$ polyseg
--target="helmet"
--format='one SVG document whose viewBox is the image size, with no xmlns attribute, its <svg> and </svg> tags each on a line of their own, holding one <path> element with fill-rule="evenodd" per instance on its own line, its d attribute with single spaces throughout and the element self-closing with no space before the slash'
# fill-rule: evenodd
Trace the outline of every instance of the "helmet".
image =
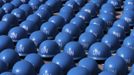
<svg viewBox="0 0 134 75">
<path fill-rule="evenodd" d="M 106 71 L 102 71 L 102 72 L 98 74 L 100 75 L 116 75 L 112 72 Z"/>
<path fill-rule="evenodd" d="M 83 7 L 82 7 L 81 11 L 84 11 L 89 13 L 92 17 L 96 17 L 98 13 L 98 7 L 96 6 L 97 5 L 91 2 L 90 2 L 88 3 Z"/>
<path fill-rule="evenodd" d="M 32 7 L 33 10 L 37 10 L 38 8 L 41 4 L 40 0 L 29 0 L 28 4 Z"/>
<path fill-rule="evenodd" d="M 120 9 L 122 5 L 122 2 L 119 0 L 109 0 L 106 2 L 112 4 L 115 8 L 116 9 Z"/>
<path fill-rule="evenodd" d="M 80 33 L 80 28 L 73 24 L 69 23 L 70 24 L 66 24 L 62 29 L 62 32 L 64 32 L 68 33 L 74 38 L 78 37 Z"/>
<path fill-rule="evenodd" d="M 76 2 L 75 0 L 68 0 L 65 4 L 64 6 L 68 6 L 72 8 L 73 8 L 74 11 L 78 11 L 79 10 L 79 6 Z"/>
<path fill-rule="evenodd" d="M 36 71 L 37 72 L 39 72 L 39 70 L 44 63 L 44 62 L 40 55 L 39 55 L 35 53 L 30 53 L 32 54 L 28 54 L 25 58 L 24 60 L 25 60 L 31 63 L 32 64 Z"/>
<path fill-rule="evenodd" d="M 113 25 L 114 26 L 116 26 L 126 31 L 129 31 L 129 25 L 125 20 L 121 19 L 117 20 L 116 20 Z"/>
<path fill-rule="evenodd" d="M 23 21 L 24 20 L 26 16 L 25 15 L 25 11 L 24 11 L 21 9 L 19 8 L 14 9 L 11 13 L 11 14 L 15 15 L 18 19 L 19 21 Z"/>
<path fill-rule="evenodd" d="M 12 69 L 12 73 L 14 73 L 16 75 L 36 75 L 35 72 L 34 68 L 31 63 L 27 62 L 29 61 L 22 60 L 17 62 L 16 62 L 13 67 Z"/>
<path fill-rule="evenodd" d="M 91 33 L 87 32 L 85 32 L 81 34 L 79 38 L 79 43 L 83 46 L 84 50 L 88 50 L 89 47 L 95 42 L 97 38 Z"/>
<path fill-rule="evenodd" d="M 0 60 L 0 73 L 4 72 L 4 71 L 8 70 L 8 66 L 4 61 Z"/>
<path fill-rule="evenodd" d="M 116 53 L 116 55 L 118 55 L 123 58 L 126 62 L 128 64 L 132 65 L 134 62 L 134 50 L 131 49 L 127 47 L 122 47 L 118 49 Z"/>
<path fill-rule="evenodd" d="M 99 70 L 98 65 L 96 61 L 90 58 L 84 58 L 80 60 L 78 64 L 78 66 L 80 66 L 87 69 L 92 75 L 98 75 Z"/>
<path fill-rule="evenodd" d="M 61 66 L 56 65 L 58 64 L 52 63 L 48 63 L 46 64 L 45 64 L 42 66 L 40 70 L 39 75 L 63 75 L 61 73 L 62 71 L 60 67 Z"/>
<path fill-rule="evenodd" d="M 27 16 L 32 13 L 32 9 L 30 5 L 28 4 L 23 4 L 19 6 L 20 9 L 24 11 L 26 16 Z"/>
<path fill-rule="evenodd" d="M 1 35 L 0 38 L 1 42 L 0 43 L 0 51 L 1 51 L 8 48 L 13 48 L 14 46 L 13 42 L 11 38 L 5 35 Z"/>
<path fill-rule="evenodd" d="M 25 56 L 30 53 L 35 53 L 36 51 L 36 47 L 33 41 L 27 38 L 26 38 L 19 40 L 16 45 L 16 52 L 21 56 Z"/>
<path fill-rule="evenodd" d="M 11 23 L 11 27 L 13 25 L 17 25 L 18 21 L 17 17 L 12 14 L 6 14 L 2 17 L 2 21 L 5 21 L 9 23 L 10 25 Z"/>
<path fill-rule="evenodd" d="M 126 35 L 125 34 L 125 30 L 124 30 L 121 28 L 114 26 L 113 26 L 108 30 L 108 34 L 112 34 L 118 38 L 120 39 L 118 40 L 123 40 L 124 39 Z"/>
<path fill-rule="evenodd" d="M 48 11 L 50 10 L 45 9 L 39 9 L 34 13 L 39 16 L 43 22 L 48 20 L 51 15 L 52 17 L 52 13 Z"/>
<path fill-rule="evenodd" d="M 109 71 L 115 73 L 117 75 L 127 75 L 128 69 L 126 62 L 119 56 L 115 55 L 116 56 L 112 56 L 107 59 L 104 64 L 103 70 L 105 71 Z M 115 61 L 116 61 L 116 62 L 115 63 Z"/>
<path fill-rule="evenodd" d="M 75 17 L 69 22 L 79 27 L 81 30 L 82 32 L 84 30 L 86 26 L 84 20 L 82 18 L 78 17 Z"/>
<path fill-rule="evenodd" d="M 91 19 L 91 14 L 87 13 L 89 12 L 83 11 L 81 11 L 77 13 L 76 16 L 77 17 L 79 17 L 83 19 L 85 23 L 86 22 L 89 22 Z"/>
<path fill-rule="evenodd" d="M 9 33 L 8 32 L 11 27 L 9 23 L 4 21 L 0 21 L 0 35 L 5 34 Z"/>
<path fill-rule="evenodd" d="M 10 49 L 4 49 L 0 54 L 0 60 L 4 61 L 9 67 L 11 67 L 19 60 L 19 56 L 16 51 L 15 53 L 15 50 L 11 49 Z"/>
<path fill-rule="evenodd" d="M 57 34 L 55 38 L 55 40 L 61 49 L 63 49 L 66 44 L 72 40 L 72 36 L 69 34 L 65 32 L 61 32 Z M 64 37 L 63 38 L 63 36 L 64 36 Z"/>
<path fill-rule="evenodd" d="M 77 66 L 79 67 L 75 67 L 69 70 L 67 74 L 68 75 L 77 75 L 75 74 L 80 75 L 91 75 L 86 68 L 81 67 Z"/>
<path fill-rule="evenodd" d="M 39 16 L 35 14 L 33 14 L 29 15 L 26 19 L 27 20 L 29 20 L 36 24 L 39 24 L 41 20 L 41 18 Z"/>
<path fill-rule="evenodd" d="M 133 11 L 129 11 L 128 13 L 128 11 L 124 11 L 121 17 L 121 19 L 124 19 L 129 25 L 130 26 L 134 26 L 134 16 Z"/>
<path fill-rule="evenodd" d="M 50 17 L 48 21 L 53 23 L 57 26 L 55 27 L 62 28 L 64 26 L 65 22 L 64 18 L 58 15 Z"/>
<path fill-rule="evenodd" d="M 52 60 L 53 63 L 55 63 L 60 66 L 63 71 L 66 72 L 71 68 L 72 68 L 74 64 L 73 59 L 71 56 L 64 52 L 60 53 L 55 56 L 54 57 Z M 67 60 L 64 60 L 65 59 Z"/>
<path fill-rule="evenodd" d="M 96 25 L 101 27 L 104 28 L 106 27 L 106 25 L 105 21 L 98 17 L 96 18 L 94 18 L 91 20 L 89 25 Z"/>
<path fill-rule="evenodd" d="M 55 24 L 51 22 L 46 22 L 42 24 L 40 28 L 40 30 L 46 34 L 48 38 L 51 38 L 49 39 L 53 38 L 54 38 L 54 37 L 57 33 L 58 32 L 57 28 Z"/>
<path fill-rule="evenodd" d="M 109 48 L 110 48 L 111 52 L 115 52 L 116 49 L 117 51 L 118 47 L 119 49 L 120 43 L 119 39 L 115 36 L 111 34 L 105 34 L 102 39 L 101 42 L 105 43 Z"/>
<path fill-rule="evenodd" d="M 36 31 L 32 33 L 29 38 L 34 42 L 36 46 L 39 46 L 41 43 L 42 42 L 47 39 L 47 35 L 45 34 L 41 31 Z"/>
<path fill-rule="evenodd" d="M 125 38 L 123 42 L 123 46 L 130 48 L 134 50 L 134 40 L 133 36 L 129 36 Z"/>
<path fill-rule="evenodd" d="M 97 42 L 92 45 L 91 46 L 89 49 L 88 53 L 88 57 L 93 59 L 96 60 L 106 60 L 110 55 L 111 57 L 111 53 L 108 46 L 105 44 L 101 42 Z"/>
<path fill-rule="evenodd" d="M 124 4 L 125 6 L 134 5 L 134 0 L 125 0 Z"/>
<path fill-rule="evenodd" d="M 70 21 L 74 14 L 73 10 L 74 9 L 68 6 L 65 6 L 61 8 L 59 14 L 59 16 L 63 17 L 66 24 L 67 23 Z"/>
<path fill-rule="evenodd" d="M 114 21 L 115 21 L 115 15 L 111 15 L 110 13 L 104 14 L 106 13 L 102 13 L 99 15 L 99 19 L 100 18 L 105 21 L 105 22 L 107 26 L 107 27 L 111 27 L 112 26 Z"/>
<path fill-rule="evenodd" d="M 134 5 L 126 5 L 125 7 L 124 5 L 123 11 L 134 11 Z"/>
<path fill-rule="evenodd" d="M 27 36 L 27 32 L 22 28 L 18 26 L 16 27 L 15 27 L 9 30 L 11 31 L 8 32 L 8 36 L 15 42 L 16 42 L 21 39 L 24 38 L 28 37 Z"/>
<path fill-rule="evenodd" d="M 87 0 L 96 4 L 98 8 L 100 8 L 104 2 L 104 0 Z"/>
<path fill-rule="evenodd" d="M 35 22 L 28 20 L 24 20 L 26 21 L 21 22 L 19 26 L 26 30 L 28 34 L 30 34 L 35 31 L 39 29 L 38 25 L 34 23 Z"/>
<path fill-rule="evenodd" d="M 6 12 L 4 13 L 9 13 L 14 9 L 14 5 L 10 3 L 5 3 L 2 7 L 2 9 Z"/>
<path fill-rule="evenodd" d="M 12 0 L 11 2 L 15 7 L 16 8 L 17 8 L 23 3 L 19 0 Z"/>
<path fill-rule="evenodd" d="M 75 41 L 74 41 L 67 43 L 64 48 L 64 52 L 68 54 L 73 57 L 74 60 L 78 60 L 84 57 L 85 55 L 84 49 L 83 48 L 81 44 Z"/>
<path fill-rule="evenodd" d="M 101 8 L 100 13 L 107 13 L 105 14 L 109 13 L 107 14 L 115 15 L 115 7 L 110 3 L 105 3 Z"/>
<path fill-rule="evenodd" d="M 90 32 L 91 33 L 96 37 L 102 36 L 101 35 L 103 32 L 103 28 L 102 27 L 97 25 L 91 24 L 92 25 L 88 25 L 85 31 L 86 32 Z"/>
<path fill-rule="evenodd" d="M 83 0 L 73 0 L 80 6 L 78 7 L 82 7 L 85 3 L 85 1 Z"/>
<path fill-rule="evenodd" d="M 60 50 L 58 44 L 53 40 L 47 40 L 45 41 L 44 41 L 40 44 L 38 53 L 43 57 L 46 58 L 48 58 L 46 57 L 50 58 L 54 56 L 58 53 L 60 52 Z"/>
<path fill-rule="evenodd" d="M 52 11 L 51 7 L 45 4 L 41 4 L 38 9 L 45 9 L 50 11 L 51 13 Z M 42 1 L 43 1 L 44 0 L 42 0 Z"/>
<path fill-rule="evenodd" d="M 4 72 L 0 74 L 1 75 L 16 75 L 11 72 Z"/>
</svg>

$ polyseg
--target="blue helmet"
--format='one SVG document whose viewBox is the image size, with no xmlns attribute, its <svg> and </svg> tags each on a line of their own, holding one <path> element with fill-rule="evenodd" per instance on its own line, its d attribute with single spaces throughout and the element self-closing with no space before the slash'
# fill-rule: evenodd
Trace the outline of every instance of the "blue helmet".
<svg viewBox="0 0 134 75">
<path fill-rule="evenodd" d="M 19 60 L 19 56 L 17 52 L 14 51 L 16 50 L 10 49 L 4 49 L 0 54 L 0 60 L 4 61 L 9 67 L 11 67 Z"/>
<path fill-rule="evenodd" d="M 72 36 L 69 34 L 65 32 L 61 32 L 59 33 L 55 36 L 55 40 L 59 46 L 61 50 L 62 49 L 63 49 L 66 44 L 71 41 L 72 41 Z M 63 38 L 63 36 L 64 36 L 64 37 Z"/>
<path fill-rule="evenodd" d="M 41 31 L 36 31 L 32 33 L 29 38 L 34 42 L 36 46 L 39 46 L 41 43 L 42 42 L 47 39 L 47 35 L 45 34 Z"/>
<path fill-rule="evenodd" d="M 30 53 L 32 54 L 29 54 L 23 59 L 31 63 L 35 69 L 37 73 L 38 71 L 39 73 L 39 70 L 44 63 L 44 62 L 40 55 L 39 55 L 35 53 Z"/>
<path fill-rule="evenodd" d="M 1 75 L 16 75 L 11 72 L 4 72 L 0 74 Z"/>
<path fill-rule="evenodd" d="M 31 6 L 28 4 L 23 4 L 18 7 L 24 11 L 26 16 L 27 16 L 33 12 Z"/>
<path fill-rule="evenodd" d="M 41 4 L 39 8 L 37 9 L 45 9 L 50 11 L 51 13 L 52 11 L 51 7 L 45 4 Z"/>
<path fill-rule="evenodd" d="M 77 75 L 75 74 L 80 75 L 91 75 L 91 73 L 89 73 L 89 71 L 85 68 L 78 66 L 79 67 L 75 67 L 71 69 L 68 71 L 67 75 Z"/>
<path fill-rule="evenodd" d="M 80 6 L 78 7 L 82 7 L 85 3 L 85 1 L 83 0 L 73 0 Z"/>
<path fill-rule="evenodd" d="M 24 38 L 28 37 L 27 36 L 27 32 L 22 28 L 18 26 L 16 27 L 14 27 L 11 29 L 10 30 L 8 33 L 8 36 L 15 42 L 16 42 L 21 39 Z"/>
<path fill-rule="evenodd" d="M 16 8 L 17 8 L 23 3 L 19 0 L 12 0 L 11 2 L 15 7 Z"/>
<path fill-rule="evenodd" d="M 39 24 L 41 22 L 41 18 L 37 15 L 36 14 L 32 14 L 30 15 L 25 19 L 28 20 L 29 20 L 36 24 Z"/>
<path fill-rule="evenodd" d="M 75 0 L 68 0 L 64 5 L 64 6 L 68 6 L 72 8 L 73 8 L 74 11 L 78 11 L 79 10 L 79 6 L 76 2 Z"/>
<path fill-rule="evenodd" d="M 96 4 L 98 8 L 100 8 L 104 2 L 104 0 L 87 0 Z"/>
<path fill-rule="evenodd" d="M 44 41 L 40 44 L 38 53 L 43 57 L 46 58 L 50 58 L 54 56 L 58 53 L 60 52 L 60 50 L 58 44 L 53 40 L 47 40 L 45 41 Z"/>
<path fill-rule="evenodd" d="M 12 10 L 11 14 L 15 15 L 18 19 L 19 21 L 23 21 L 24 20 L 26 16 L 25 15 L 25 11 L 21 10 L 23 9 L 17 8 L 13 10 Z"/>
<path fill-rule="evenodd" d="M 134 11 L 134 5 L 128 5 L 124 6 L 123 12 L 124 11 Z"/>
<path fill-rule="evenodd" d="M 74 60 L 78 60 L 84 57 L 85 56 L 85 52 L 82 46 L 79 42 L 73 41 L 68 43 L 67 43 L 64 48 L 64 52 L 68 54 L 73 57 Z"/>
<path fill-rule="evenodd" d="M 14 5 L 10 3 L 7 3 L 3 5 L 2 8 L 5 12 L 5 13 L 9 13 L 14 9 Z"/>
<path fill-rule="evenodd" d="M 25 38 L 20 40 L 19 40 L 16 45 L 16 51 L 19 55 L 20 56 L 26 56 L 28 54 L 37 52 L 36 51 L 36 47 L 33 41 L 27 38 Z"/>
<path fill-rule="evenodd" d="M 68 6 L 65 6 L 61 8 L 59 14 L 59 16 L 63 17 L 65 21 L 65 23 L 68 23 L 70 21 L 74 14 L 73 8 L 72 8 Z"/>
<path fill-rule="evenodd" d="M 103 32 L 103 28 L 100 26 L 92 24 L 91 25 L 89 24 L 86 29 L 85 32 L 89 32 L 93 34 L 95 37 L 100 37 Z"/>
<path fill-rule="evenodd" d="M 133 36 L 129 36 L 125 38 L 123 42 L 123 46 L 130 48 L 134 50 L 134 41 L 132 40 L 134 40 Z"/>
<path fill-rule="evenodd" d="M 116 51 L 118 47 L 119 49 L 120 43 L 119 39 L 115 36 L 111 34 L 105 34 L 101 41 L 102 42 L 104 43 L 110 48 L 111 52 L 115 52 L 115 49 Z"/>
<path fill-rule="evenodd" d="M 52 60 L 53 63 L 55 63 L 60 66 L 63 72 L 66 72 L 74 66 L 73 58 L 71 56 L 64 52 L 60 53 L 55 56 L 54 57 Z M 67 60 L 64 60 L 65 59 Z"/>
<path fill-rule="evenodd" d="M 77 26 L 73 24 L 69 23 L 70 24 L 66 24 L 62 29 L 62 32 L 65 32 L 71 34 L 72 37 L 75 38 L 79 36 L 80 32 L 80 28 Z"/>
<path fill-rule="evenodd" d="M 104 14 L 106 13 L 101 13 L 99 16 L 99 18 L 103 19 L 107 25 L 107 27 L 108 27 L 112 26 L 114 21 L 115 21 L 115 15 L 111 15 L 110 13 Z"/>
<path fill-rule="evenodd" d="M 92 75 L 98 75 L 99 70 L 98 65 L 96 61 L 90 58 L 84 58 L 80 60 L 78 64 L 78 66 L 80 66 L 87 69 Z"/>
<path fill-rule="evenodd" d="M 1 35 L 0 38 L 1 42 L 0 43 L 0 51 L 1 51 L 8 48 L 13 48 L 14 46 L 13 42 L 11 38 L 5 35 Z"/>
<path fill-rule="evenodd" d="M 98 13 L 98 7 L 96 6 L 97 5 L 91 2 L 90 2 L 88 3 L 83 7 L 82 7 L 81 11 L 84 11 L 89 13 L 92 17 L 96 17 Z"/>
<path fill-rule="evenodd" d="M 92 45 L 91 46 L 89 49 L 88 53 L 88 57 L 93 59 L 96 60 L 105 60 L 112 55 L 111 54 L 111 53 L 108 46 L 105 44 L 101 42 L 97 42 Z"/>
<path fill-rule="evenodd" d="M 46 34 L 48 38 L 48 39 L 55 38 L 53 37 L 57 34 L 58 30 L 55 24 L 51 22 L 46 22 L 42 24 L 40 28 L 40 30 Z"/>
<path fill-rule="evenodd" d="M 0 73 L 5 72 L 7 69 L 8 71 L 8 66 L 4 61 L 0 60 Z"/>
<path fill-rule="evenodd" d="M 82 18 L 85 22 L 89 22 L 90 21 L 92 16 L 90 16 L 92 15 L 85 11 L 81 11 L 77 13 L 76 16 L 77 17 L 78 17 Z"/>
<path fill-rule="evenodd" d="M 39 29 L 39 28 L 38 24 L 36 24 L 32 21 L 28 20 L 24 20 L 26 21 L 21 22 L 19 26 L 21 27 L 26 31 L 27 31 L 28 34 L 30 34 L 35 31 Z"/>
<path fill-rule="evenodd" d="M 32 7 L 33 10 L 37 10 L 38 8 L 41 4 L 42 3 L 38 0 L 29 0 L 28 4 Z"/>
<path fill-rule="evenodd" d="M 86 26 L 84 20 L 82 18 L 78 17 L 75 17 L 69 22 L 79 27 L 81 30 L 82 32 L 84 30 Z"/>
<path fill-rule="evenodd" d="M 50 10 L 43 9 L 39 9 L 34 13 L 39 16 L 43 22 L 48 20 L 51 15 L 52 17 L 52 13 L 48 11 Z"/>
<path fill-rule="evenodd" d="M 119 0 L 109 0 L 106 2 L 112 4 L 115 8 L 116 9 L 120 9 L 122 5 L 122 2 Z"/>
<path fill-rule="evenodd" d="M 118 55 L 123 58 L 126 62 L 127 64 L 132 65 L 134 62 L 134 50 L 131 49 L 127 47 L 122 47 L 118 49 L 116 53 L 116 55 Z"/>
<path fill-rule="evenodd" d="M 60 67 L 61 66 L 56 65 L 58 64 L 52 63 L 46 63 L 48 64 L 44 64 L 41 68 L 39 74 L 40 75 L 63 75 L 61 74 L 62 72 L 62 71 Z"/>
<path fill-rule="evenodd" d="M 114 26 L 113 26 L 108 30 L 108 34 L 112 34 L 118 38 L 120 39 L 118 40 L 123 40 L 124 39 L 126 35 L 125 34 L 125 30 L 124 30 L 121 28 Z"/>
<path fill-rule="evenodd" d="M 86 32 L 82 33 L 79 37 L 79 42 L 83 47 L 85 50 L 88 50 L 91 45 L 97 40 L 96 35 L 95 37 L 92 33 Z"/>
<path fill-rule="evenodd" d="M 16 62 L 13 67 L 12 69 L 12 73 L 14 73 L 16 75 L 37 75 L 35 73 L 34 66 L 33 68 L 32 64 L 25 60 L 19 60 L 21 61 Z"/>
<path fill-rule="evenodd" d="M 65 22 L 64 18 L 58 15 L 50 17 L 48 21 L 53 23 L 57 26 L 55 27 L 62 28 L 64 26 Z"/>
<path fill-rule="evenodd" d="M 11 26 L 8 22 L 2 21 L 0 21 L 0 35 L 5 34 L 7 34 L 9 30 L 11 27 Z"/>
<path fill-rule="evenodd" d="M 125 0 L 124 5 L 126 6 L 130 5 L 134 5 L 134 0 Z"/>
<path fill-rule="evenodd" d="M 106 71 L 102 71 L 102 72 L 97 75 L 116 75 L 112 72 Z"/>
<path fill-rule="evenodd" d="M 121 19 L 117 20 L 113 23 L 113 26 L 117 26 L 117 27 L 121 28 L 126 31 L 129 31 L 129 25 L 125 20 Z"/>
<path fill-rule="evenodd" d="M 2 17 L 2 21 L 5 21 L 9 23 L 10 25 L 11 23 L 11 26 L 17 25 L 18 21 L 17 17 L 15 15 L 11 14 L 6 14 Z"/>
<path fill-rule="evenodd" d="M 124 19 L 129 25 L 130 26 L 134 26 L 134 16 L 133 11 L 129 11 L 128 13 L 128 11 L 124 11 L 122 15 L 121 14 L 121 19 Z"/>
<path fill-rule="evenodd" d="M 104 64 L 103 70 L 105 71 L 109 71 L 115 73 L 117 75 L 127 75 L 128 69 L 126 62 L 123 60 L 124 59 L 119 56 L 115 55 L 116 56 L 112 56 L 107 59 Z"/>
<path fill-rule="evenodd" d="M 100 13 L 105 13 L 108 14 L 106 13 L 113 15 L 115 15 L 115 8 L 112 4 L 108 3 L 105 3 L 101 8 Z"/>
<path fill-rule="evenodd" d="M 105 21 L 98 17 L 96 18 L 94 18 L 91 20 L 89 25 L 97 25 L 103 28 L 107 27 L 106 26 L 106 25 Z"/>
</svg>

